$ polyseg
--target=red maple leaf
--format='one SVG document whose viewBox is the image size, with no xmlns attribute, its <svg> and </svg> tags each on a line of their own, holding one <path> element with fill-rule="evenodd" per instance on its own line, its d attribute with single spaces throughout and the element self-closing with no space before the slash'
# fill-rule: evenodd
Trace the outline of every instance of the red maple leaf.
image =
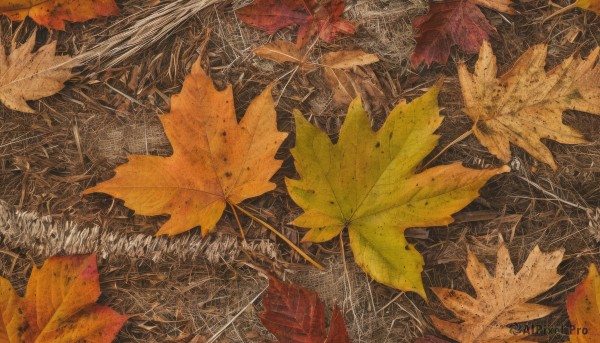
<svg viewBox="0 0 600 343">
<path fill-rule="evenodd" d="M 335 40 L 340 33 L 353 34 L 356 28 L 354 24 L 345 20 L 341 16 L 345 7 L 343 0 L 257 0 L 252 4 L 241 8 L 236 12 L 238 17 L 245 23 L 272 34 L 282 28 L 294 25 L 300 25 L 297 40 L 297 46 L 304 46 L 317 32 L 319 38 L 327 42 Z"/>
<path fill-rule="evenodd" d="M 477 5 L 477 4 L 502 10 L 506 13 L 515 13 L 510 7 L 510 0 L 498 0 L 499 4 L 490 4 L 489 0 L 447 0 L 441 3 L 430 0 L 430 9 L 427 14 L 416 19 L 413 23 L 414 28 L 419 30 L 416 38 L 417 44 L 410 60 L 412 66 L 416 67 L 422 63 L 429 66 L 434 62 L 441 64 L 446 64 L 452 47 L 456 45 L 462 50 L 468 53 L 474 53 L 478 52 L 484 40 L 489 40 L 490 35 L 496 35 L 496 30 L 488 21 Z"/>
<path fill-rule="evenodd" d="M 259 316 L 263 324 L 280 342 L 293 343 L 350 343 L 344 320 L 341 312 L 338 308 L 334 307 L 328 334 L 326 336 L 324 307 L 317 294 L 303 287 L 291 283 L 283 282 L 270 275 L 269 280 L 269 286 L 263 300 L 264 311 Z"/>
</svg>

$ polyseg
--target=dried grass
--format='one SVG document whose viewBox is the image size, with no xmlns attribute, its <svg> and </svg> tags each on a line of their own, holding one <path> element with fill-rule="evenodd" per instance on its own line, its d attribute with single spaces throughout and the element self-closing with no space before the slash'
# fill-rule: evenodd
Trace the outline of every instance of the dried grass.
<svg viewBox="0 0 600 343">
<path fill-rule="evenodd" d="M 413 294 L 400 293 L 369 280 L 353 263 L 350 253 L 342 263 L 339 242 L 304 247 L 331 268 L 322 273 L 308 268 L 287 246 L 269 244 L 255 250 L 243 248 L 236 237 L 237 226 L 230 212 L 220 221 L 220 236 L 203 242 L 197 229 L 172 240 L 149 238 L 166 218 L 134 216 L 121 202 L 103 195 L 80 197 L 81 190 L 112 176 L 112 168 L 125 161 L 128 153 L 168 156 L 172 152 L 156 116 L 168 112 L 170 96 L 177 93 L 187 72 L 199 55 L 218 86 L 233 84 L 237 114 L 243 113 L 249 102 L 263 87 L 277 79 L 279 130 L 292 131 L 291 109 L 299 108 L 335 139 L 345 112 L 332 106 L 331 97 L 318 72 L 307 75 L 291 74 L 290 66 L 274 64 L 252 56 L 252 49 L 273 39 L 293 39 L 294 29 L 284 29 L 272 37 L 238 22 L 233 10 L 249 1 L 163 0 L 155 9 L 148 6 L 153 0 L 122 0 L 122 16 L 69 26 L 67 32 L 37 31 L 38 43 L 58 38 L 60 53 L 83 54 L 85 63 L 79 73 L 60 94 L 34 103 L 40 113 L 34 116 L 11 112 L 0 105 L 0 198 L 22 211 L 37 212 L 46 219 L 24 214 L 0 216 L 13 226 L 0 225 L 0 271 L 22 290 L 32 263 L 57 252 L 100 250 L 108 258 L 101 261 L 103 301 L 124 313 L 135 314 L 118 338 L 124 342 L 203 342 L 221 331 L 215 342 L 264 342 L 269 336 L 256 318 L 261 303 L 253 300 L 267 285 L 254 268 L 267 268 L 318 291 L 329 309 L 335 302 L 342 308 L 355 342 L 410 342 L 424 333 L 434 333 L 427 315 L 448 316 L 435 297 L 427 303 Z M 597 179 L 600 163 L 600 119 L 589 114 L 566 113 L 564 121 L 584 132 L 592 144 L 573 146 L 548 142 L 560 167 L 557 173 L 539 164 L 519 149 L 514 148 L 513 173 L 496 178 L 482 190 L 481 197 L 456 216 L 458 221 L 448 227 L 409 231 L 410 239 L 425 258 L 424 284 L 470 291 L 464 272 L 467 245 L 490 267 L 494 263 L 498 233 L 503 235 L 518 267 L 536 244 L 544 250 L 566 247 L 566 258 L 559 270 L 564 276 L 559 285 L 538 299 L 560 309 L 536 323 L 558 326 L 568 323 L 563 300 L 581 279 L 589 262 L 600 262 L 598 245 L 600 194 Z M 446 118 L 440 132 L 442 139 L 438 151 L 470 128 L 471 123 L 460 110 L 462 106 L 455 65 L 458 60 L 473 64 L 477 57 L 454 51 L 450 65 L 409 71 L 407 61 L 413 45 L 411 19 L 425 11 L 425 0 L 350 0 L 346 16 L 362 25 L 356 35 L 331 44 L 317 43 L 312 58 L 317 59 L 323 51 L 357 47 L 380 54 L 382 61 L 373 68 L 388 98 L 388 108 L 372 115 L 375 128 L 383 122 L 387 110 L 402 97 L 412 98 L 442 74 L 447 77 L 441 100 Z M 545 0 L 523 0 L 516 6 L 521 15 L 507 16 L 484 10 L 500 34 L 492 43 L 502 70 L 507 71 L 519 55 L 533 43 L 548 42 L 550 67 L 575 51 L 588 52 L 600 39 L 600 19 L 591 13 L 575 10 L 541 23 L 553 10 Z M 244 204 L 297 243 L 302 232 L 286 224 L 301 212 L 284 193 L 283 177 L 296 175 L 289 153 L 294 137 L 287 140 L 278 155 L 285 163 L 274 179 L 278 189 Z M 471 136 L 436 159 L 433 165 L 460 161 L 473 168 L 501 164 Z M 277 242 L 273 236 L 247 218 L 241 219 L 249 240 Z M 2 18 L 0 22 L 2 42 L 8 47 L 18 26 Z M 28 20 L 15 39 L 20 43 L 37 28 Z M 209 259 L 203 260 L 211 246 L 226 241 L 228 247 Z M 80 235 L 81 245 L 65 244 L 71 235 Z M 567 338 L 553 335 L 548 341 L 563 341 Z M 63 231 L 52 240 L 53 227 Z M 214 4 L 201 11 L 196 4 Z"/>
</svg>

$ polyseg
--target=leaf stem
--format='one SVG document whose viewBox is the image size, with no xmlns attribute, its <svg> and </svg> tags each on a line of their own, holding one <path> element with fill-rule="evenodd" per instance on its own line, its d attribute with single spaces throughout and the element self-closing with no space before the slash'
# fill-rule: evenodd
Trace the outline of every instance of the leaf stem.
<svg viewBox="0 0 600 343">
<path fill-rule="evenodd" d="M 564 7 L 553 13 L 549 16 L 545 18 L 542 22 L 543 23 L 550 19 L 567 11 L 578 6 L 576 1 L 575 3 L 573 3 Z"/>
<path fill-rule="evenodd" d="M 251 218 L 258 222 L 266 228 L 270 230 L 274 233 L 285 242 L 305 259 L 319 269 L 324 271 L 324 267 L 315 261 L 285 236 L 279 232 L 277 230 L 267 223 L 236 204 L 229 203 L 231 206 L 236 208 Z"/>
<path fill-rule="evenodd" d="M 473 133 L 473 129 L 469 129 L 471 130 L 467 131 L 450 143 L 445 147 L 437 154 L 422 167 L 422 169 L 426 169 L 430 164 L 442 154 L 449 149 L 449 148 L 463 140 L 469 136 Z"/>
<path fill-rule="evenodd" d="M 244 231 L 240 221 L 236 210 L 234 206 L 230 203 L 228 203 L 230 206 L 234 215 L 234 216 L 239 228 L 241 236 L 244 241 L 246 240 Z"/>
</svg>

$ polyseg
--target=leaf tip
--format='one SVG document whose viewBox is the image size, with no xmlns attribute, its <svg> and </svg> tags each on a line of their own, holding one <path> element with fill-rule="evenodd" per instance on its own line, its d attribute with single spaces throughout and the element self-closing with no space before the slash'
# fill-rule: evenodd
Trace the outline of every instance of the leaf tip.
<svg viewBox="0 0 600 343">
<path fill-rule="evenodd" d="M 96 192 L 95 191 L 96 186 L 88 188 L 81 192 L 81 196 L 88 195 Z"/>
<path fill-rule="evenodd" d="M 503 166 L 497 169 L 498 170 L 497 174 L 501 174 L 513 171 L 511 167 L 507 165 L 503 165 Z"/>
</svg>

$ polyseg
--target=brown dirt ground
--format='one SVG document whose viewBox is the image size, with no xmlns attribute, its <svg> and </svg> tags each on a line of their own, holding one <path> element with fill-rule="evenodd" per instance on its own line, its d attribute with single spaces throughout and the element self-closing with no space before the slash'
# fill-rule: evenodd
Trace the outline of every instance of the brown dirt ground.
<svg viewBox="0 0 600 343">
<path fill-rule="evenodd" d="M 251 55 L 251 49 L 269 41 L 270 37 L 237 21 L 232 10 L 241 4 L 224 1 L 187 19 L 169 38 L 155 42 L 107 69 L 111 56 L 101 55 L 78 68 L 79 73 L 58 95 L 30 103 L 40 113 L 33 115 L 13 112 L 0 105 L 0 197 L 20 210 L 34 211 L 52 218 L 99 225 L 103 229 L 152 235 L 167 217 L 137 217 L 119 201 L 103 195 L 81 197 L 82 190 L 111 177 L 114 167 L 126 161 L 127 153 L 170 155 L 170 146 L 160 131 L 158 116 L 169 111 L 169 97 L 179 92 L 184 78 L 198 55 L 219 87 L 232 83 L 239 117 L 250 102 L 269 82 L 280 80 L 275 90 L 280 131 L 293 132 L 292 109 L 312 114 L 314 121 L 336 139 L 345 111 L 330 104 L 331 96 L 318 72 L 289 77 L 290 66 L 270 63 Z M 591 262 L 599 262 L 600 225 L 592 214 L 600 205 L 600 193 L 596 177 L 600 171 L 600 118 L 584 113 L 566 112 L 563 120 L 584 133 L 591 144 L 570 146 L 547 141 L 560 168 L 555 172 L 514 147 L 513 172 L 493 179 L 482 191 L 480 197 L 456 216 L 457 221 L 449 226 L 415 231 L 409 235 L 427 261 L 423 275 L 425 285 L 471 291 L 464 273 L 467 246 L 490 266 L 494 261 L 499 233 L 505 237 L 515 264 L 519 267 L 536 244 L 544 251 L 565 247 L 567 256 L 558 271 L 565 276 L 557 286 L 535 300 L 559 308 L 553 314 L 534 323 L 552 326 L 569 324 L 564 304 L 566 296 L 580 282 Z M 205 328 L 219 328 L 234 317 L 234 310 L 223 312 L 223 306 L 242 309 L 265 283 L 247 263 L 289 274 L 298 281 L 308 268 L 298 256 L 281 243 L 278 258 L 273 260 L 247 255 L 235 263 L 217 267 L 198 262 L 167 260 L 157 264 L 142 258 L 100 262 L 103 294 L 101 301 L 124 313 L 135 314 L 119 335 L 120 342 L 201 342 L 215 333 Z M 347 16 L 362 25 L 356 35 L 331 44 L 319 42 L 314 49 L 314 58 L 325 51 L 356 47 L 380 54 L 383 60 L 372 68 L 386 92 L 385 107 L 373 114 L 374 127 L 381 125 L 389 108 L 403 98 L 413 98 L 442 75 L 446 76 L 441 100 L 445 120 L 439 132 L 442 137 L 438 151 L 470 128 L 472 122 L 460 111 L 462 103 L 455 64 L 463 60 L 473 66 L 477 56 L 454 51 L 448 65 L 410 70 L 406 62 L 413 44 L 409 20 L 426 11 L 422 0 L 349 0 Z M 540 21 L 554 10 L 546 0 L 517 0 L 518 15 L 502 15 L 490 10 L 483 10 L 500 34 L 492 42 L 501 71 L 507 71 L 518 56 L 534 43 L 549 44 L 548 66 L 553 66 L 574 52 L 588 53 L 600 40 L 600 18 L 589 12 L 574 10 L 545 22 Z M 60 52 L 74 55 L 87 50 L 131 25 L 133 16 L 156 1 L 146 0 L 119 0 L 123 13 L 117 18 L 68 25 L 66 32 L 48 32 L 27 20 L 22 27 L 0 17 L 1 39 L 7 48 L 14 36 L 19 43 L 31 34 L 37 34 L 39 44 L 57 38 Z M 414 294 L 403 294 L 372 282 L 369 289 L 380 304 L 406 309 L 404 316 L 390 322 L 399 328 L 386 342 L 410 342 L 424 333 L 435 334 L 428 315 L 449 316 L 432 294 L 429 304 Z M 289 150 L 294 144 L 293 133 L 277 154 L 285 162 L 274 178 L 278 189 L 244 204 L 297 242 L 302 232 L 286 224 L 302 211 L 287 197 L 282 179 L 296 175 Z M 502 165 L 472 136 L 449 148 L 433 165 L 462 161 L 466 166 L 483 167 Z M 25 249 L 9 249 L 4 241 L 0 245 L 0 271 L 22 290 L 33 262 L 42 262 Z M 228 342 L 262 342 L 269 336 L 252 317 L 260 310 L 260 301 L 254 301 L 217 341 Z M 339 262 L 340 246 L 338 241 L 320 245 L 303 246 L 318 260 Z M 277 239 L 249 219 L 242 218 L 249 239 Z M 237 229 L 232 213 L 226 212 L 219 225 L 223 232 L 234 235 Z M 536 336 L 540 341 L 559 342 L 568 339 L 564 335 Z M 294 29 L 277 32 L 276 38 L 294 40 Z M 346 321 L 360 323 L 360 319 L 347 309 Z M 199 235 L 197 228 L 184 235 Z M 570 1 L 560 0 L 558 5 L 566 6 Z M 347 263 L 353 259 L 347 249 Z"/>
</svg>

